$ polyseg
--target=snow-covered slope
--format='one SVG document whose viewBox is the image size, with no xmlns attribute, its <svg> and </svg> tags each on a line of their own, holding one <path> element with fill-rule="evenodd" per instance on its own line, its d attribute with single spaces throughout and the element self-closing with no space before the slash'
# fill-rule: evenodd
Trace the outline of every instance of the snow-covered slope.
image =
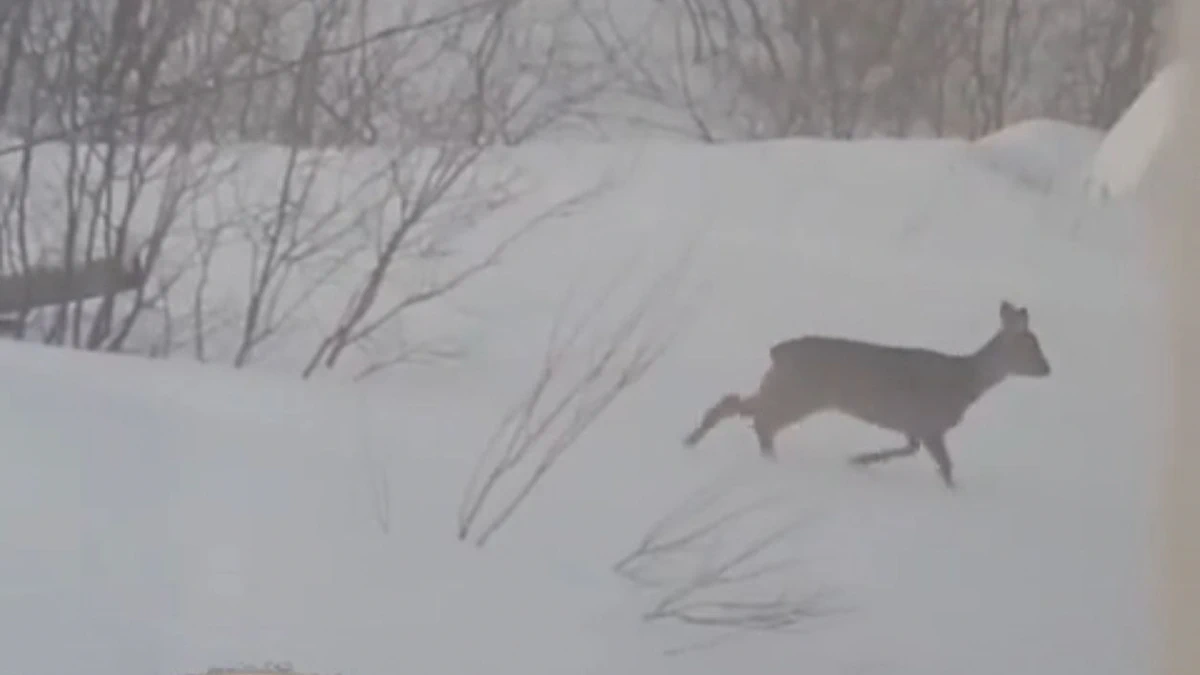
<svg viewBox="0 0 1200 675">
<path fill-rule="evenodd" d="M 1089 188 L 1094 196 L 1119 197 L 1134 193 L 1138 188 L 1155 152 L 1173 121 L 1172 117 L 1177 89 L 1183 85 L 1185 64 L 1177 62 L 1168 65 L 1155 76 L 1129 108 L 1109 131 L 1094 158 L 1088 180 Z"/>
<path fill-rule="evenodd" d="M 1103 134 L 1095 129 L 1050 119 L 1031 119 L 1014 124 L 979 139 L 973 144 L 977 156 L 987 165 L 1027 188 L 1043 191 L 1065 190 L 1072 191 L 1081 186 L 1086 176 L 1089 166 L 1103 139 Z"/>
<path fill-rule="evenodd" d="M 1153 285 L 1146 279 L 1135 228 L 1099 213 L 1074 235 L 1061 222 L 1078 205 L 1053 195 L 1013 189 L 985 167 L 962 165 L 959 144 L 886 141 L 851 143 L 795 141 L 741 146 L 530 147 L 513 158 L 543 177 L 541 200 L 565 194 L 606 173 L 625 177 L 603 200 L 513 252 L 498 272 L 457 300 L 472 316 L 468 358 L 438 369 L 407 369 L 358 390 L 239 375 L 215 369 L 0 344 L 5 403 L 0 409 L 0 652 L 8 672 L 101 675 L 198 672 L 213 666 L 288 660 L 305 673 L 432 673 L 811 673 L 1124 675 L 1149 671 L 1152 477 L 1159 396 Z M 837 416 L 822 416 L 781 436 L 778 464 L 762 463 L 747 428 L 730 423 L 689 451 L 679 441 L 717 395 L 754 386 L 775 340 L 812 331 L 967 352 L 992 335 L 1003 297 L 1027 306 L 1055 372 L 1048 380 L 1008 382 L 983 399 L 949 440 L 962 489 L 945 492 L 926 456 L 861 472 L 846 466 L 848 454 L 893 444 L 896 438 Z M 486 549 L 457 542 L 454 521 L 470 469 L 504 411 L 534 377 L 558 309 L 579 282 L 594 290 L 618 274 L 633 286 L 691 246 L 683 332 L 657 367 L 586 434 Z M 783 494 L 774 516 L 802 519 L 783 553 L 797 562 L 759 580 L 764 593 L 828 591 L 837 613 L 801 622 L 801 630 L 743 638 L 668 657 L 663 652 L 714 637 L 698 627 L 642 619 L 660 597 L 611 570 L 667 511 L 716 477 L 732 481 L 742 495 Z M 667 583 L 687 584 L 687 570 L 731 551 L 717 547 L 677 559 Z"/>
</svg>

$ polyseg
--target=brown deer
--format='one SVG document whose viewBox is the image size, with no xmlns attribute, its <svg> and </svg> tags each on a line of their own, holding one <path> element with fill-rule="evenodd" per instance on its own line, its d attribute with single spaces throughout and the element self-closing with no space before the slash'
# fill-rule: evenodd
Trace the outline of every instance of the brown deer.
<svg viewBox="0 0 1200 675">
<path fill-rule="evenodd" d="M 925 349 L 884 345 L 824 336 L 807 336 L 779 342 L 769 350 L 771 363 L 756 393 L 747 397 L 728 393 L 704 414 L 702 421 L 683 441 L 693 447 L 716 425 L 733 416 L 750 418 L 763 456 L 775 460 L 774 439 L 779 432 L 821 411 L 837 411 L 878 427 L 904 434 L 908 443 L 903 447 L 853 455 L 851 464 L 863 466 L 914 455 L 923 445 L 935 460 L 946 487 L 955 488 L 951 464 L 944 435 L 959 424 L 968 408 L 981 396 L 1009 376 L 1046 377 L 1052 370 L 1029 324 L 1028 310 L 1003 301 L 1000 307 L 1000 328 L 988 342 L 972 354 L 952 355 Z"/>
</svg>

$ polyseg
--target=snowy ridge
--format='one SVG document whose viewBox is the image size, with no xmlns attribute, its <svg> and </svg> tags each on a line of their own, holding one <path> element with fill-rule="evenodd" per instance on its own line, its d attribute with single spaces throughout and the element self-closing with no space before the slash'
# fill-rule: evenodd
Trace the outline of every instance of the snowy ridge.
<svg viewBox="0 0 1200 675">
<path fill-rule="evenodd" d="M 6 440 L 0 454 L 0 647 L 7 669 L 28 675 L 198 673 L 210 667 L 285 661 L 311 673 L 728 673 L 736 669 L 905 675 L 1122 675 L 1149 671 L 1152 477 L 1159 401 L 1155 296 L 1134 222 L 1074 195 L 1023 189 L 984 165 L 964 162 L 961 143 L 903 141 L 791 142 L 708 147 L 658 142 L 639 147 L 534 145 L 510 155 L 541 184 L 536 199 L 550 202 L 611 173 L 623 178 L 609 194 L 512 251 L 495 274 L 460 297 L 467 357 L 446 367 L 406 369 L 356 389 L 190 365 L 78 354 L 0 342 Z M 991 335 L 1004 298 L 1026 306 L 1055 372 L 1047 381 L 1006 383 L 979 403 L 949 439 L 962 490 L 948 494 L 925 455 L 864 472 L 845 465 L 849 454 L 894 444 L 894 437 L 832 415 L 780 435 L 778 465 L 761 462 L 748 429 L 730 423 L 687 452 L 679 441 L 716 395 L 753 388 L 775 340 L 804 333 L 835 334 L 963 353 Z M 592 294 L 619 275 L 634 292 L 689 247 L 688 283 L 675 308 L 684 329 L 655 368 L 582 437 L 492 543 L 480 550 L 455 538 L 455 515 L 470 472 L 498 421 L 535 378 L 557 310 L 579 282 Z M 665 655 L 724 634 L 648 615 L 699 566 L 778 522 L 798 523 L 775 554 L 795 562 L 753 588 L 758 597 L 826 598 L 837 611 L 800 621 L 797 633 L 744 632 L 713 647 Z M 667 586 L 637 584 L 613 571 L 660 518 L 715 480 L 733 485 L 737 499 L 779 498 L 757 524 L 642 571 Z"/>
<path fill-rule="evenodd" d="M 1179 61 L 1168 65 L 1159 72 L 1117 122 L 1108 132 L 1093 161 L 1088 181 L 1089 189 L 1094 196 L 1117 198 L 1135 193 L 1150 165 L 1155 152 L 1173 122 L 1177 89 L 1183 85 L 1186 66 Z"/>
</svg>

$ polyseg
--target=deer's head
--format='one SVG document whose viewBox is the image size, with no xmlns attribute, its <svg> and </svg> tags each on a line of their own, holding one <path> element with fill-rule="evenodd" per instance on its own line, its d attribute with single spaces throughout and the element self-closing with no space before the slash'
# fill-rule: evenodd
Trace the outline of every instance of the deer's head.
<svg viewBox="0 0 1200 675">
<path fill-rule="evenodd" d="M 1019 308 L 1004 300 L 1000 307 L 1001 327 L 994 341 L 995 356 L 1007 374 L 1031 377 L 1045 377 L 1050 374 L 1051 368 L 1042 350 L 1038 339 L 1030 328 L 1027 308 Z"/>
</svg>

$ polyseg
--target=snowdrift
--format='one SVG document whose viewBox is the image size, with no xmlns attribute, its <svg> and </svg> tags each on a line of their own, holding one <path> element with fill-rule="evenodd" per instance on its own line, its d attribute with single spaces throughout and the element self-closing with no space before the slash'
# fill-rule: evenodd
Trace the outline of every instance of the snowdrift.
<svg viewBox="0 0 1200 675">
<path fill-rule="evenodd" d="M 1089 191 L 1093 196 L 1119 198 L 1136 192 L 1160 143 L 1173 122 L 1176 92 L 1184 80 L 1184 64 L 1178 62 L 1170 64 L 1161 70 L 1106 135 L 1093 161 L 1088 179 Z"/>
<path fill-rule="evenodd" d="M 624 177 L 605 197 L 511 252 L 495 275 L 457 300 L 469 312 L 466 359 L 434 369 L 408 368 L 354 390 L 176 363 L 93 356 L 1 343 L 6 441 L 0 449 L 0 651 L 10 672 L 102 675 L 200 672 L 209 667 L 284 661 L 312 673 L 729 673 L 735 669 L 942 675 L 1122 675 L 1149 670 L 1152 482 L 1160 405 L 1154 294 L 1128 223 L 1098 210 L 1085 230 L 1058 227 L 1079 204 L 1067 197 L 1013 189 L 986 167 L 962 165 L 958 147 L 939 142 L 792 142 L 711 148 L 663 143 L 640 147 L 534 146 L 510 157 L 541 178 L 537 200 L 564 194 L 607 174 Z M 926 456 L 864 472 L 845 465 L 850 453 L 893 445 L 896 438 L 833 415 L 816 418 L 780 436 L 778 464 L 761 462 L 748 429 L 729 423 L 687 452 L 679 441 L 715 396 L 755 386 L 771 343 L 801 333 L 825 333 L 966 352 L 991 336 L 1003 298 L 1026 305 L 1055 372 L 1050 380 L 1008 382 L 981 402 L 949 439 L 961 490 L 947 493 Z M 617 279 L 625 283 L 617 308 L 686 251 L 688 284 L 667 319 L 680 332 L 663 359 L 576 444 L 487 548 L 457 541 L 454 521 L 470 473 L 497 424 L 538 374 L 548 337 L 567 298 L 593 297 Z M 706 629 L 657 609 L 755 536 L 782 521 L 793 525 L 752 589 L 685 597 L 702 602 L 829 602 L 789 632 Z M 711 502 L 696 494 L 717 480 L 744 502 L 777 496 L 761 519 L 622 575 L 614 572 L 665 514 L 690 499 L 709 506 L 682 510 L 699 527 L 739 508 L 731 498 Z M 610 326 L 622 313 L 591 313 Z"/>
<path fill-rule="evenodd" d="M 1089 164 L 1099 148 L 1104 135 L 1097 129 L 1049 119 L 1033 119 L 1016 123 L 979 139 L 973 144 L 977 155 L 983 163 L 1025 187 L 1041 192 L 1072 191 L 1083 185 Z"/>
</svg>

